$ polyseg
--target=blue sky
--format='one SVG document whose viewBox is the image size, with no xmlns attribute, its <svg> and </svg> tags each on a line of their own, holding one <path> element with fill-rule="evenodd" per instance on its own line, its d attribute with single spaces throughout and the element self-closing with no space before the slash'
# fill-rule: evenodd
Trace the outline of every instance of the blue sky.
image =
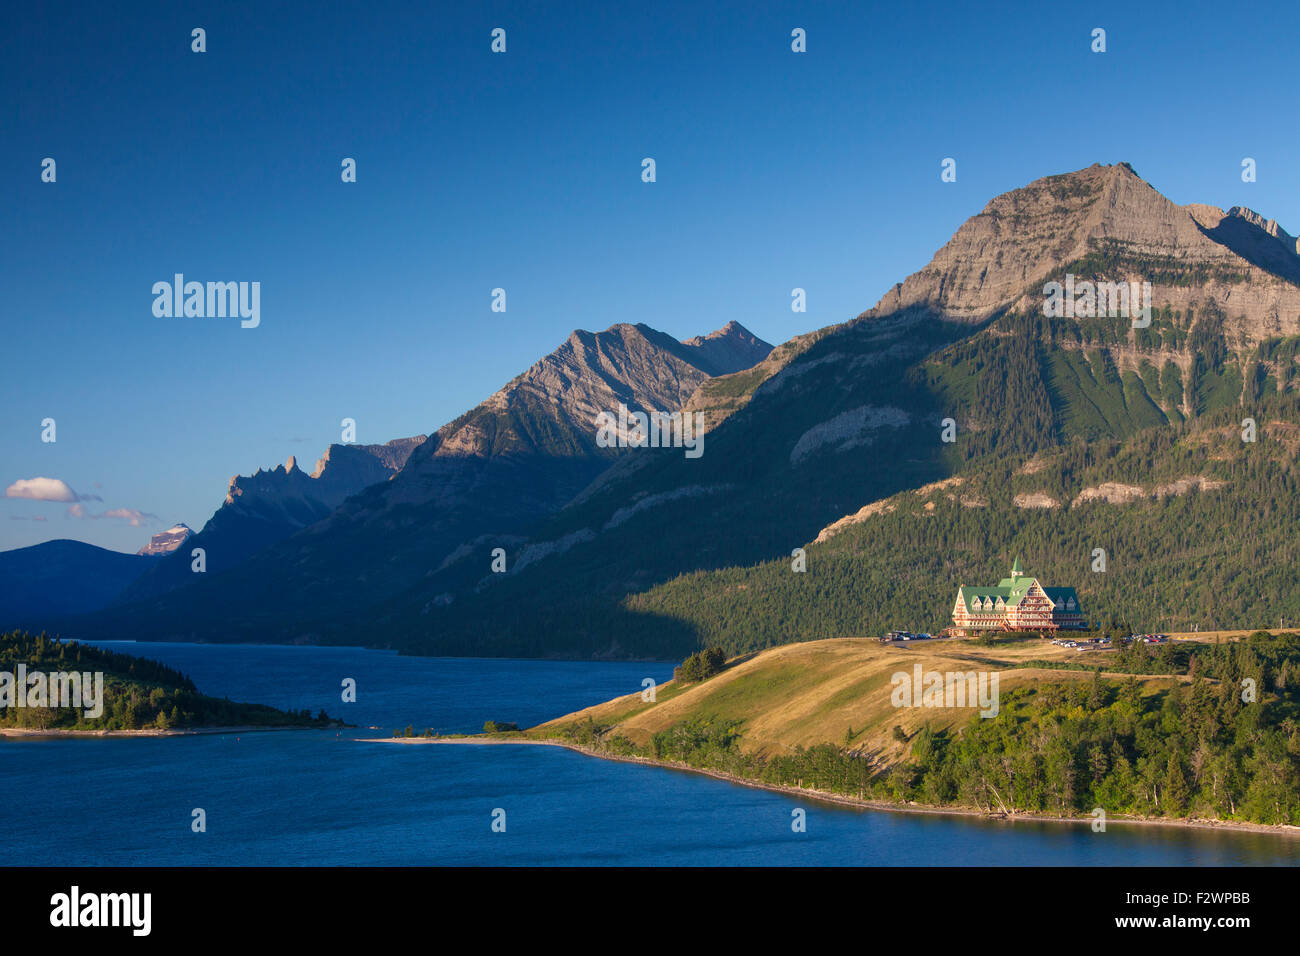
<svg viewBox="0 0 1300 956">
<path fill-rule="evenodd" d="M 1048 174 L 1124 160 L 1173 201 L 1248 206 L 1300 232 L 1300 138 L 1293 95 L 1297 6 L 892 4 L 491 3 L 250 4 L 10 5 L 0 26 L 0 174 L 5 228 L 0 230 L 1 486 L 43 475 L 96 498 L 71 517 L 67 503 L 0 498 L 0 550 L 65 536 L 131 552 L 176 520 L 198 528 L 221 502 L 229 477 L 297 457 L 308 470 L 350 416 L 363 443 L 430 432 L 483 399 L 578 329 L 641 321 L 682 338 L 737 320 L 771 342 L 857 315 L 919 266 L 994 195 Z M 261 326 L 243 330 L 236 319 L 155 318 L 151 286 L 179 272 L 194 280 L 261 282 Z M 808 313 L 790 312 L 790 289 L 807 289 Z M 942 158 L 957 159 L 957 183 L 939 181 Z M 792 28 L 807 30 L 807 54 L 790 52 Z M 1092 28 L 1107 29 L 1107 53 L 1090 52 Z M 357 159 L 357 183 L 340 182 L 342 158 Z M 191 28 L 207 30 L 207 53 L 191 53 Z M 40 442 L 42 418 L 57 420 L 57 443 Z M 121 511 L 156 515 L 134 526 L 125 518 L 88 516 Z M 1244 156 L 1257 159 L 1258 182 L 1240 181 Z M 490 52 L 492 28 L 506 29 L 507 53 Z M 494 287 L 507 289 L 507 313 L 489 310 Z M 57 183 L 40 182 L 43 158 L 57 160 Z M 641 159 L 656 159 L 657 183 L 641 182 Z"/>
</svg>

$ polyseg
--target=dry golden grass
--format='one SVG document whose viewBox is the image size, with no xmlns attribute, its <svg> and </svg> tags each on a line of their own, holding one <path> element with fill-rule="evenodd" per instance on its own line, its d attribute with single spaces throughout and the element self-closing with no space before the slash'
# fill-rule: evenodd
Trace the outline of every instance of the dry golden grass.
<svg viewBox="0 0 1300 956">
<path fill-rule="evenodd" d="M 673 682 L 658 687 L 655 703 L 642 701 L 639 693 L 628 695 L 531 728 L 529 736 L 557 736 L 566 725 L 590 719 L 644 747 L 654 734 L 689 719 L 708 717 L 742 721 L 740 747 L 767 754 L 822 743 L 844 746 L 851 727 L 850 748 L 880 755 L 887 763 L 901 756 L 906 745 L 893 739 L 893 727 L 900 726 L 910 736 L 927 723 L 934 729 L 966 723 L 978 708 L 893 707 L 891 675 L 900 671 L 910 674 L 918 662 L 926 672 L 997 671 L 1001 694 L 1025 685 L 1051 681 L 1091 679 L 1091 671 L 1015 666 L 1030 661 L 1084 663 L 1104 669 L 1113 652 L 1071 650 L 1037 638 L 986 648 L 965 639 L 886 644 L 867 638 L 842 638 L 786 645 L 734 660 L 723 673 L 701 683 L 679 687 Z M 1138 678 L 1154 690 L 1180 678 L 1146 676 Z"/>
<path fill-rule="evenodd" d="M 1195 641 L 1205 643 L 1212 643 L 1216 640 L 1239 640 L 1265 629 L 1269 634 L 1274 636 L 1286 633 L 1296 633 L 1298 628 L 1293 626 L 1286 628 L 1274 628 L 1270 629 L 1258 628 L 1243 630 L 1202 631 L 1194 632 L 1169 632 L 1169 636 L 1174 639 Z"/>
</svg>

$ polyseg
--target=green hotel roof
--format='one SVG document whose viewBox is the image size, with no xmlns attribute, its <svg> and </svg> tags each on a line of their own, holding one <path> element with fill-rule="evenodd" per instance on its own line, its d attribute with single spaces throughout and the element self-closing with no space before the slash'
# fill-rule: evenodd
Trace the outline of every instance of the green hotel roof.
<svg viewBox="0 0 1300 956">
<path fill-rule="evenodd" d="M 1008 608 L 1017 606 L 1024 598 L 1037 579 L 1022 575 L 1020 561 L 1017 556 L 1012 568 L 1013 577 L 1002 578 L 996 587 L 960 586 L 958 596 L 969 613 L 988 613 L 982 609 L 978 612 L 970 605 L 975 598 L 983 600 L 987 598 L 1002 599 L 1004 606 Z M 1075 612 L 1081 613 L 1081 604 L 1074 588 L 1066 587 L 1047 587 L 1039 584 L 1039 586 L 1053 604 L 1062 608 L 1073 598 Z"/>
</svg>

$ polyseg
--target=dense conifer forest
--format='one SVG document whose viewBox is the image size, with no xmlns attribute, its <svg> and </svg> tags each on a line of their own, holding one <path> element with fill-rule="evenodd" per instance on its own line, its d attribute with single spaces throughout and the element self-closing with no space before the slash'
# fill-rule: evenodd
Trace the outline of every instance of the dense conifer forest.
<svg viewBox="0 0 1300 956">
<path fill-rule="evenodd" d="M 341 725 L 322 711 L 314 717 L 308 711 L 286 712 L 262 705 L 238 703 L 201 694 L 189 677 L 156 661 L 111 651 L 76 642 L 62 642 L 42 634 L 14 631 L 0 635 L 0 675 L 17 675 L 20 663 L 28 674 L 103 674 L 103 705 L 100 717 L 85 717 L 86 706 L 58 706 L 47 688 L 42 698 L 32 696 L 31 685 L 24 700 L 33 702 L 35 706 L 0 706 L 0 726 L 33 730 L 161 730 L 235 726 L 320 727 Z M 22 692 L 15 685 L 10 693 Z"/>
</svg>

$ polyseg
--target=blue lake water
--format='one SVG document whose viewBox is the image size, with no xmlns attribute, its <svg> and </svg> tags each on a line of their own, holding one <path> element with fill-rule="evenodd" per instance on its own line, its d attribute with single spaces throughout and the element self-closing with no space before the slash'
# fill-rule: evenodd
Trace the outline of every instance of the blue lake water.
<svg viewBox="0 0 1300 956">
<path fill-rule="evenodd" d="M 600 760 L 552 747 L 401 745 L 361 741 L 408 725 L 448 732 L 478 731 L 486 718 L 531 724 L 641 688 L 642 678 L 668 679 L 672 664 L 409 658 L 365 649 L 118 643 L 103 645 L 160 660 L 189 674 L 204 693 L 279 707 L 327 711 L 359 726 L 354 731 L 297 731 L 167 738 L 0 740 L 0 773 L 7 796 L 0 804 L 0 828 L 10 846 L 27 848 L 22 863 L 52 865 L 932 865 L 1288 865 L 1300 861 L 1300 840 L 1280 836 L 1112 825 L 1101 835 L 1084 826 L 1000 822 L 859 810 L 743 787 L 691 773 Z M 346 676 L 357 680 L 357 703 L 340 703 L 340 683 Z M 191 833 L 191 811 L 206 810 L 207 833 Z M 807 832 L 791 832 L 791 810 L 807 812 Z M 505 810 L 505 833 L 490 829 L 494 809 Z"/>
</svg>

